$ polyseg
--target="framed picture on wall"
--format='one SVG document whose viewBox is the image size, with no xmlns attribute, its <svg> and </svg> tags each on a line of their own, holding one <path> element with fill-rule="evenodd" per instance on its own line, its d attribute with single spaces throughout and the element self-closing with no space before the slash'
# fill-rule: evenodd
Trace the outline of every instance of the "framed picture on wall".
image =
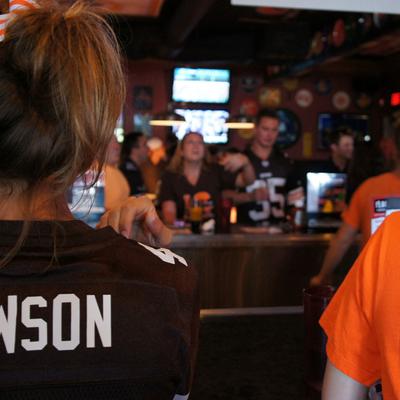
<svg viewBox="0 0 400 400">
<path fill-rule="evenodd" d="M 141 132 L 145 135 L 147 136 L 151 136 L 152 132 L 152 128 L 150 124 L 151 117 L 150 113 L 135 113 L 133 119 L 134 126 L 134 130 L 137 131 Z"/>
<path fill-rule="evenodd" d="M 362 138 L 369 134 L 369 116 L 365 114 L 356 114 L 334 113 L 320 113 L 318 116 L 318 149 L 329 149 L 329 138 L 332 132 L 338 129 L 344 128 L 345 129 L 350 129 L 354 133 L 356 138 Z"/>
<path fill-rule="evenodd" d="M 297 142 L 301 135 L 301 124 L 299 119 L 295 113 L 290 110 L 281 108 L 276 110 L 280 121 L 278 138 L 276 142 L 277 146 L 282 149 L 287 149 L 293 146 Z"/>
<path fill-rule="evenodd" d="M 153 104 L 153 88 L 150 86 L 135 86 L 133 89 L 133 106 L 136 112 L 137 111 L 151 111 Z"/>
</svg>

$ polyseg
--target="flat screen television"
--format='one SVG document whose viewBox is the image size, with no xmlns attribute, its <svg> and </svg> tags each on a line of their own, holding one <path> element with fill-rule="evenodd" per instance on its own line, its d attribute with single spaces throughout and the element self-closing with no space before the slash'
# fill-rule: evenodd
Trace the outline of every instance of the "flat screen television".
<svg viewBox="0 0 400 400">
<path fill-rule="evenodd" d="M 185 134 L 191 131 L 202 133 L 205 143 L 214 144 L 224 144 L 228 142 L 228 129 L 225 124 L 226 120 L 229 116 L 228 110 L 205 110 L 199 109 L 195 110 L 191 109 L 176 109 L 175 112 L 185 118 L 186 123 L 173 128 L 173 131 L 179 139 L 182 139 Z"/>
<path fill-rule="evenodd" d="M 318 144 L 320 148 L 329 148 L 329 137 L 331 132 L 337 129 L 344 128 L 352 130 L 356 137 L 360 139 L 370 136 L 369 125 L 369 116 L 364 114 L 328 113 L 320 113 L 318 116 Z"/>
<path fill-rule="evenodd" d="M 172 100 L 175 102 L 213 104 L 226 104 L 229 102 L 230 84 L 230 71 L 226 69 L 189 68 L 178 67 L 180 68 L 174 68 L 173 73 Z"/>
<path fill-rule="evenodd" d="M 312 229 L 337 229 L 341 223 L 341 213 L 345 210 L 346 186 L 347 175 L 342 173 L 308 172 L 306 176 L 307 177 L 306 196 L 306 205 L 308 227 Z"/>
</svg>

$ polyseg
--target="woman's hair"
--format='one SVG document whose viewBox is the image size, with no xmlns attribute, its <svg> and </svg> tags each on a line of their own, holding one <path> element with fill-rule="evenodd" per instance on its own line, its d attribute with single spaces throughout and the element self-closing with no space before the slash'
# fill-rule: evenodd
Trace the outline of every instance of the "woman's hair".
<svg viewBox="0 0 400 400">
<path fill-rule="evenodd" d="M 121 111 L 125 93 L 124 79 L 120 62 L 118 44 L 113 32 L 103 17 L 82 3 L 76 3 L 68 8 L 48 2 L 43 7 L 20 12 L 7 26 L 4 41 L 0 43 L 0 189 L 2 198 L 16 194 L 23 194 L 27 203 L 23 211 L 27 221 L 31 219 L 30 201 L 40 191 L 41 185 L 45 184 L 55 198 L 65 193 L 76 178 L 95 165 L 100 172 L 105 159 L 107 146 L 112 136 L 116 121 Z M 17 253 L 29 229 L 29 222 L 26 222 L 19 241 L 11 252 L 11 257 Z"/>
<path fill-rule="evenodd" d="M 182 149 L 183 149 L 185 142 L 190 135 L 196 135 L 200 137 L 204 144 L 203 137 L 199 132 L 188 132 L 182 139 L 177 146 L 175 151 L 172 157 L 167 169 L 172 172 L 182 174 L 183 172 L 183 165 L 184 161 Z M 205 148 L 205 155 L 202 164 L 202 169 L 207 169 L 211 163 L 210 156 L 206 147 Z"/>
<path fill-rule="evenodd" d="M 12 190 L 32 192 L 45 180 L 50 185 L 55 195 L 64 193 L 77 177 L 89 169 L 96 160 L 99 170 L 104 162 L 106 150 L 122 107 L 124 96 L 124 79 L 119 59 L 117 42 L 111 29 L 102 17 L 82 3 L 77 3 L 67 9 L 52 5 L 20 13 L 7 27 L 4 42 L 0 43 L 0 187 L 7 187 Z"/>
</svg>

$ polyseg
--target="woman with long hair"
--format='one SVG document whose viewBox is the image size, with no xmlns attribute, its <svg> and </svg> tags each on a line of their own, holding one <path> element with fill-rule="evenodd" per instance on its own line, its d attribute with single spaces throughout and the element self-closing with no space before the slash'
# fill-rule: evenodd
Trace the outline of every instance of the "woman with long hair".
<svg viewBox="0 0 400 400">
<path fill-rule="evenodd" d="M 244 186 L 252 183 L 255 177 L 253 169 L 247 157 L 240 153 L 224 155 L 219 164 L 211 162 L 201 133 L 189 132 L 183 138 L 177 147 L 166 172 L 162 178 L 159 196 L 159 201 L 164 222 L 172 225 L 176 219 L 183 219 L 186 204 L 192 197 L 204 200 L 210 200 L 215 204 L 222 195 L 224 190 L 234 190 L 236 186 Z"/>
<path fill-rule="evenodd" d="M 2 296 L 0 302 L 0 398 L 18 398 L 18 394 L 35 398 L 106 398 L 173 399 L 176 394 L 183 399 L 189 392 L 196 346 L 198 311 L 196 296 L 196 275 L 183 258 L 165 249 L 158 249 L 124 238 L 131 236 L 133 219 L 151 242 L 167 243 L 171 233 L 161 224 L 149 200 L 131 198 L 104 215 L 101 225 L 111 225 L 119 234 L 109 227 L 95 230 L 72 218 L 66 202 L 66 192 L 75 180 L 95 165 L 99 174 L 102 169 L 110 140 L 123 103 L 125 90 L 117 43 L 113 32 L 100 14 L 79 2 L 67 8 L 47 3 L 40 7 L 28 0 L 12 0 L 9 14 L 0 17 L 0 123 L 0 283 Z"/>
</svg>

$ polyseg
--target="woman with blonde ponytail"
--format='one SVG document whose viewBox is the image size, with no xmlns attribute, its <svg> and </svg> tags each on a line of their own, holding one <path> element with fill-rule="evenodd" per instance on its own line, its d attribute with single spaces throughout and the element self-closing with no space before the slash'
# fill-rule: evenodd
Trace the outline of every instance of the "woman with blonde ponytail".
<svg viewBox="0 0 400 400">
<path fill-rule="evenodd" d="M 125 90 L 117 42 L 113 32 L 100 13 L 80 2 L 66 8 L 53 3 L 38 5 L 31 0 L 11 0 L 8 14 L 0 14 L 0 342 L 0 397 L 6 399 L 27 398 L 80 399 L 186 399 L 189 391 L 196 349 L 198 317 L 196 274 L 184 259 L 165 249 L 156 249 L 148 245 L 165 245 L 171 240 L 170 232 L 160 221 L 151 203 L 145 199 L 130 198 L 103 216 L 100 229 L 95 230 L 74 219 L 67 206 L 66 193 L 72 183 L 94 165 L 101 171 L 117 119 L 121 111 Z M 128 239 L 133 233 L 141 235 L 147 244 Z"/>
</svg>

